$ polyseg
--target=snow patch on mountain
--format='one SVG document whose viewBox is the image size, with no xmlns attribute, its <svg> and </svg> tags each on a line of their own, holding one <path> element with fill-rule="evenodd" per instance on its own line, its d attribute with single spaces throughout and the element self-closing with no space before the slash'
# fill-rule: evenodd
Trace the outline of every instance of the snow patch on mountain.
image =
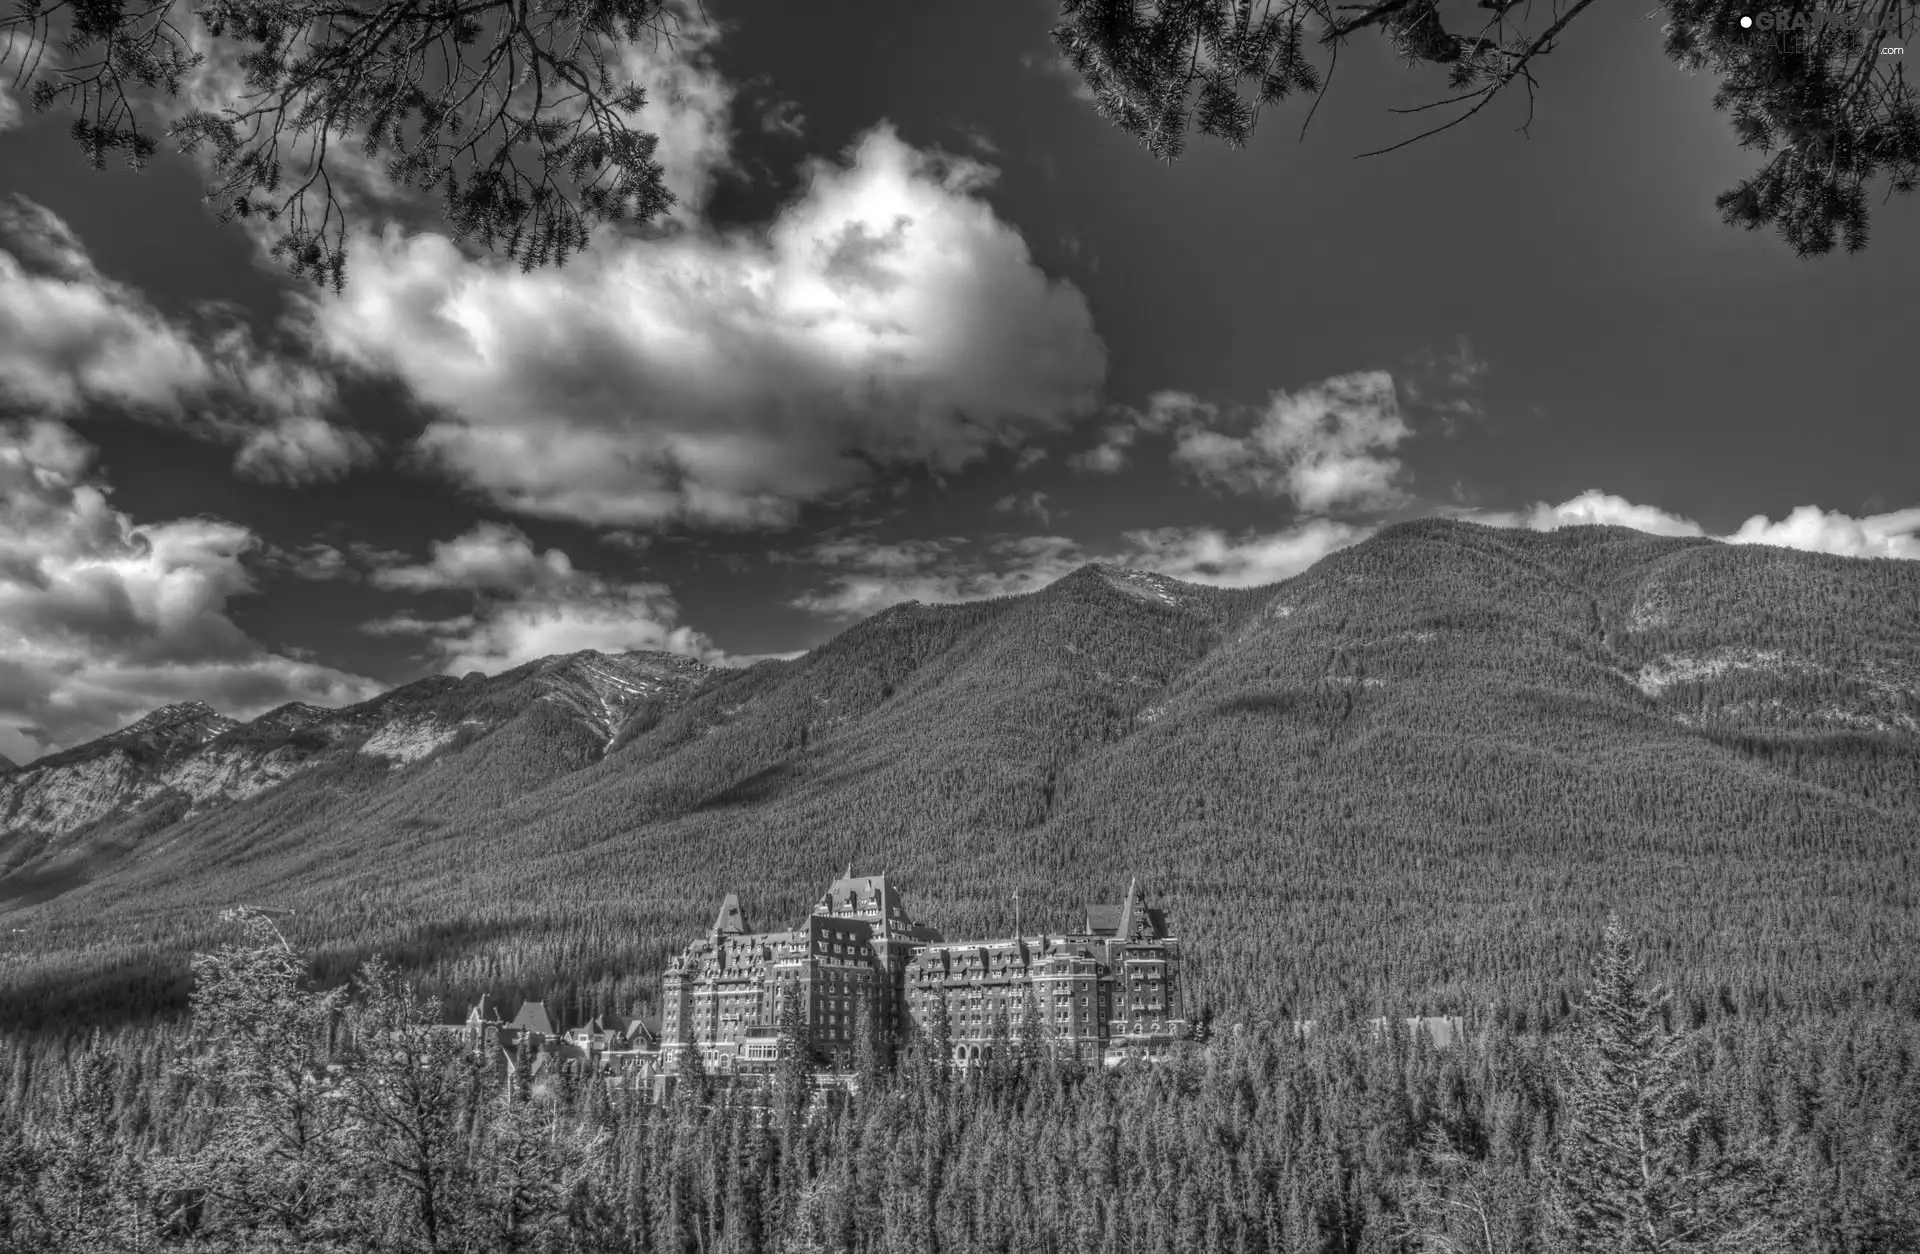
<svg viewBox="0 0 1920 1254">
<path fill-rule="evenodd" d="M 1782 651 L 1735 647 L 1726 647 L 1699 654 L 1674 653 L 1664 655 L 1642 666 L 1635 677 L 1635 684 L 1644 695 L 1655 697 L 1677 684 L 1717 678 L 1734 671 L 1785 672 L 1797 670 L 1809 673 L 1817 669 L 1803 662 L 1787 658 Z"/>
<path fill-rule="evenodd" d="M 1817 701 L 1793 700 L 1779 696 L 1724 702 L 1709 699 L 1705 711 L 1672 713 L 1672 717 L 1689 726 L 1717 723 L 1901 733 L 1920 733 L 1920 665 L 1869 659 L 1829 665 L 1791 656 L 1779 649 L 1725 647 L 1701 653 L 1668 653 L 1642 666 L 1637 673 L 1625 676 L 1643 695 L 1660 698 L 1677 684 L 1714 680 L 1738 672 L 1821 679 L 1821 689 L 1835 694 Z"/>
<path fill-rule="evenodd" d="M 1170 607 L 1180 607 L 1188 603 L 1184 585 L 1166 576 L 1150 572 L 1126 568 L 1102 566 L 1100 570 L 1107 583 L 1115 589 L 1144 600 L 1154 601 Z"/>
<path fill-rule="evenodd" d="M 399 720 L 382 727 L 360 747 L 363 754 L 387 758 L 397 764 L 404 765 L 420 760 L 452 741 L 459 731 L 458 725 L 449 725 L 432 718 L 415 718 Z"/>
</svg>

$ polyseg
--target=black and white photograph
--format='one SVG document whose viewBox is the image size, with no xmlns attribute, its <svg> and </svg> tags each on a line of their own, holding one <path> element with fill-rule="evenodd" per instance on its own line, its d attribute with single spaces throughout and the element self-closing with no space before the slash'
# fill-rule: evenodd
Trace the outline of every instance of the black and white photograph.
<svg viewBox="0 0 1920 1254">
<path fill-rule="evenodd" d="M 0 1254 L 1920 1254 L 1920 197 L 1919 0 L 734 0 L 0 0 Z"/>
</svg>

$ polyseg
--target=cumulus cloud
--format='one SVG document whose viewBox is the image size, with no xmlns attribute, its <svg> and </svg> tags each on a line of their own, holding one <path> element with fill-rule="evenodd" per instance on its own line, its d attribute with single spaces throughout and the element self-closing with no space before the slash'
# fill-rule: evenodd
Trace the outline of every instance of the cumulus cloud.
<svg viewBox="0 0 1920 1254">
<path fill-rule="evenodd" d="M 1760 514 L 1750 518 L 1734 533 L 1724 538 L 1731 543 L 1757 543 L 1853 557 L 1881 557 L 1920 561 L 1920 507 L 1855 519 L 1836 512 L 1826 512 L 1814 505 L 1799 506 L 1776 524 Z"/>
<path fill-rule="evenodd" d="M 178 412 L 183 397 L 211 385 L 212 365 L 188 337 L 129 290 L 100 274 L 70 228 L 49 210 L 16 194 L 0 200 L 0 401 L 54 415 L 71 412 L 88 400 Z"/>
<path fill-rule="evenodd" d="M 882 544 L 845 540 L 815 546 L 798 556 L 827 574 L 827 587 L 800 595 L 792 604 L 829 618 L 861 618 L 901 602 L 950 603 L 1034 592 L 1090 562 L 1162 574 L 1191 583 L 1233 588 L 1271 584 L 1296 575 L 1327 554 L 1365 539 L 1375 529 L 1316 517 L 1278 531 L 1230 535 L 1213 528 L 1166 528 L 1126 532 L 1116 548 L 1097 550 L 1060 536 L 1032 536 L 994 542 L 964 552 L 959 542 L 909 542 Z"/>
<path fill-rule="evenodd" d="M 285 418 L 245 435 L 235 460 L 236 471 L 251 478 L 290 485 L 338 479 L 356 467 L 375 460 L 375 444 L 365 436 L 309 415 Z"/>
<path fill-rule="evenodd" d="M 1857 518 L 1807 505 L 1796 508 L 1776 523 L 1763 515 L 1750 516 L 1733 534 L 1712 537 L 1732 544 L 1762 544 L 1844 556 L 1920 560 L 1920 507 Z M 1464 511 L 1457 515 L 1491 525 L 1547 530 L 1574 525 L 1613 525 L 1664 536 L 1698 537 L 1710 534 L 1697 522 L 1657 507 L 1639 504 L 1593 489 L 1557 505 L 1537 504 L 1518 511 Z"/>
<path fill-rule="evenodd" d="M 1174 462 L 1206 481 L 1236 492 L 1286 498 L 1302 511 L 1316 514 L 1338 508 L 1387 509 L 1406 499 L 1395 484 L 1400 462 L 1387 454 L 1412 433 L 1400 414 L 1393 376 L 1381 370 L 1337 376 L 1294 392 L 1275 392 L 1248 430 L 1238 434 L 1193 424 L 1180 429 L 1173 455 Z"/>
<path fill-rule="evenodd" d="M 714 660 L 719 653 L 703 635 L 677 623 L 679 608 L 667 587 L 656 583 L 621 584 L 577 569 L 565 552 L 552 548 L 541 554 L 517 527 L 485 522 L 453 540 L 434 542 L 427 562 L 385 566 L 373 575 L 375 585 L 395 590 L 469 593 L 476 604 L 470 612 L 437 619 L 410 612 L 365 625 L 370 634 L 420 636 L 441 660 L 445 673 L 497 673 L 545 656 L 591 649 L 607 652 L 661 650 Z"/>
<path fill-rule="evenodd" d="M 1656 507 L 1632 503 L 1619 496 L 1590 489 L 1555 506 L 1542 502 L 1518 511 L 1469 511 L 1461 516 L 1489 525 L 1545 531 L 1576 525 L 1619 526 L 1662 536 L 1692 537 L 1706 534 L 1698 523 Z"/>
<path fill-rule="evenodd" d="M 450 589 L 523 595 L 550 592 L 566 588 L 580 577 L 565 553 L 555 548 L 539 555 L 527 537 L 516 528 L 498 523 L 483 523 L 453 540 L 432 542 L 429 562 L 392 567 L 376 572 L 373 582 L 378 586 L 408 590 Z"/>
<path fill-rule="evenodd" d="M 402 380 L 432 415 L 418 447 L 430 460 L 511 510 L 608 526 L 651 526 L 679 519 L 728 526 L 790 523 L 800 505 L 859 486 L 879 464 L 917 464 L 952 471 L 1032 433 L 1054 429 L 1089 404 L 1104 375 L 1105 355 L 1083 296 L 1037 268 L 1024 241 L 978 194 L 991 177 L 983 165 L 915 150 L 884 125 L 861 137 L 842 163 L 813 162 L 809 188 L 762 234 L 699 227 L 647 240 L 604 234 L 567 268 L 526 274 L 493 258 L 468 259 L 443 236 L 386 234 L 356 244 L 355 277 L 343 297 L 317 297 L 310 313 L 314 337 L 346 362 Z"/>
<path fill-rule="evenodd" d="M 844 538 L 799 551 L 792 559 L 819 570 L 822 585 L 795 598 L 793 605 L 833 619 L 864 617 L 901 602 L 948 603 L 1033 592 L 1091 561 L 1147 571 L 1194 583 L 1233 588 L 1270 585 L 1297 575 L 1327 555 L 1369 538 L 1379 526 L 1310 516 L 1280 530 L 1232 534 L 1208 527 L 1174 527 L 1128 531 L 1112 546 L 1093 548 L 1061 536 L 1036 536 L 976 544 L 958 540 L 914 540 L 885 543 Z M 1856 519 L 1807 505 L 1776 523 L 1757 515 L 1731 535 L 1714 537 L 1728 543 L 1762 543 L 1838 555 L 1920 559 L 1920 507 Z M 1611 525 L 1667 536 L 1697 537 L 1709 534 L 1697 522 L 1669 512 L 1592 489 L 1557 505 L 1542 503 L 1514 511 L 1446 510 L 1445 515 L 1498 526 L 1547 531 L 1569 526 Z"/>
<path fill-rule="evenodd" d="M 637 83 L 646 93 L 642 109 L 615 111 L 630 128 L 657 137 L 653 158 L 662 168 L 663 182 L 678 200 L 671 216 L 698 219 L 718 175 L 732 168 L 730 117 L 735 91 L 713 63 L 712 49 L 722 33 L 703 6 L 690 0 L 665 0 L 665 29 L 629 43 L 618 40 L 605 69 L 616 84 Z M 389 217 L 423 217 L 437 213 L 437 201 L 391 179 L 387 152 L 364 151 L 365 128 L 354 125 L 328 143 L 326 157 L 329 188 L 347 219 L 364 225 Z M 244 46 L 211 36 L 200 23 L 187 28 L 188 49 L 200 59 L 177 97 L 156 101 L 164 120 L 173 121 L 189 111 L 225 111 L 248 94 Z M 303 180 L 313 161 L 312 136 L 287 134 L 273 154 L 296 181 Z M 255 214 L 239 224 L 264 251 L 279 237 L 284 225 Z M 568 122 L 579 116 L 580 102 L 556 105 L 550 95 L 544 103 L 547 117 Z M 510 98 L 514 110 L 531 110 L 536 95 L 532 81 L 521 81 Z M 317 222 L 321 192 L 309 193 L 309 210 Z"/>
<path fill-rule="evenodd" d="M 1048 504 L 1048 496 L 1045 492 L 1031 490 L 1008 494 L 996 500 L 992 507 L 995 512 L 1008 513 L 1024 513 L 1038 518 L 1043 526 L 1051 522 L 1051 510 Z"/>
<path fill-rule="evenodd" d="M 1150 395 L 1145 408 L 1117 407 L 1118 420 L 1105 427 L 1100 443 L 1093 448 L 1070 456 L 1067 460 L 1071 468 L 1090 473 L 1116 473 L 1128 464 L 1130 452 L 1143 434 L 1158 434 L 1177 424 L 1195 425 L 1216 420 L 1219 408 L 1189 394 L 1175 391 L 1161 391 Z"/>
<path fill-rule="evenodd" d="M 242 324 L 188 326 L 162 315 L 140 292 L 101 273 L 70 226 L 46 208 L 16 194 L 0 199 L 0 406 L 46 417 L 69 417 L 89 405 L 105 405 L 170 422 L 201 436 L 237 445 L 236 470 L 250 477 L 289 483 L 336 477 L 373 456 L 371 442 L 318 416 L 335 401 L 331 379 L 311 367 L 261 347 Z"/>
<path fill-rule="evenodd" d="M 288 549 L 262 542 L 256 554 L 256 561 L 266 568 L 316 582 L 339 580 L 356 581 L 362 578 L 361 573 L 350 560 L 347 553 L 330 544 L 315 542 Z"/>
<path fill-rule="evenodd" d="M 900 602 L 947 603 L 986 599 L 1035 591 L 1090 560 L 1074 542 L 1058 537 L 1028 538 L 1024 551 L 997 544 L 984 553 L 961 555 L 956 544 L 938 542 L 872 543 L 860 541 L 838 541 L 814 546 L 798 555 L 798 560 L 830 572 L 825 589 L 806 592 L 793 600 L 795 606 L 832 619 L 863 618 Z"/>
<path fill-rule="evenodd" d="M 1128 533 L 1131 550 L 1120 564 L 1167 575 L 1187 582 L 1233 588 L 1264 586 L 1293 577 L 1334 551 L 1355 544 L 1373 534 L 1375 527 L 1355 525 L 1322 518 L 1310 518 L 1283 530 L 1231 536 L 1212 528 L 1166 528 Z"/>
<path fill-rule="evenodd" d="M 0 752 L 19 761 L 114 730 L 162 704 L 198 698 L 235 717 L 249 717 L 292 699 L 333 706 L 367 698 L 378 689 L 368 679 L 270 652 L 243 632 L 228 614 L 228 602 L 255 590 L 245 559 L 259 543 L 246 528 L 208 517 L 139 525 L 110 504 L 108 489 L 90 471 L 94 451 L 62 423 L 44 421 L 0 426 L 0 659 Z"/>
<path fill-rule="evenodd" d="M 642 85 L 646 98 L 641 110 L 624 115 L 629 126 L 658 137 L 653 159 L 662 166 L 664 183 L 676 198 L 675 217 L 696 222 L 706 205 L 716 176 L 734 168 L 730 117 L 735 95 L 733 87 L 715 67 L 711 51 L 721 32 L 699 5 L 669 4 L 675 26 L 672 39 L 645 39 L 623 47 L 621 55 L 625 79 Z M 800 121 L 796 114 L 789 120 L 797 135 Z"/>
<path fill-rule="evenodd" d="M 1304 514 L 1392 508 L 1406 499 L 1397 482 L 1402 464 L 1389 454 L 1413 432 L 1401 414 L 1394 376 L 1382 370 L 1339 375 L 1293 392 L 1275 391 L 1263 407 L 1220 406 L 1184 392 L 1164 391 L 1152 395 L 1144 408 L 1121 407 L 1095 447 L 1069 457 L 1069 466 L 1086 473 L 1114 473 L 1126 467 L 1143 436 L 1172 432 L 1171 462 L 1205 483 L 1231 492 L 1285 499 Z"/>
</svg>

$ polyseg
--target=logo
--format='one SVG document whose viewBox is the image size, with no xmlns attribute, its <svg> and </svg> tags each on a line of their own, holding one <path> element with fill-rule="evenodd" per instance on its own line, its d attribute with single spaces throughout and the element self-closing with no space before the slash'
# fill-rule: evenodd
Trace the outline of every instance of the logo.
<svg viewBox="0 0 1920 1254">
<path fill-rule="evenodd" d="M 1764 10 L 1739 18 L 1742 38 L 1762 37 L 1783 51 L 1795 47 L 1797 41 L 1809 40 L 1831 31 L 1859 38 L 1878 32 L 1869 29 L 1865 14 L 1865 6 L 1847 9 L 1780 9 Z M 1904 56 L 1904 44 L 1888 43 L 1878 47 L 1879 56 Z"/>
</svg>

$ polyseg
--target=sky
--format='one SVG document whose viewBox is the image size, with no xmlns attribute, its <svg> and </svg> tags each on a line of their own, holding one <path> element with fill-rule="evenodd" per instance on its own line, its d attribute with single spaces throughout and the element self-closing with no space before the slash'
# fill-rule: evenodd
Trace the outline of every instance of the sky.
<svg viewBox="0 0 1920 1254">
<path fill-rule="evenodd" d="M 582 257 L 534 274 L 453 243 L 432 216 L 374 199 L 355 220 L 347 288 L 338 296 L 293 282 L 250 234 L 209 215 L 195 159 L 166 152 L 143 171 L 89 168 L 55 118 L 0 97 L 0 752 L 17 763 L 101 735 L 171 701 L 198 700 L 245 719 L 292 699 L 337 706 L 432 673 L 497 672 L 554 652 L 667 648 L 726 665 L 806 650 L 897 600 L 947 601 L 1029 591 L 1095 559 L 1236 587 L 1276 582 L 1393 521 L 1440 514 L 1537 529 L 1590 521 L 1867 557 L 1920 558 L 1910 311 L 1920 305 L 1920 212 L 1910 197 L 1881 206 L 1865 253 L 1798 260 L 1776 237 L 1721 226 L 1712 199 L 1758 165 L 1711 106 L 1714 83 L 1664 60 L 1657 20 L 1631 4 L 1594 5 L 1543 63 L 1536 109 L 1505 99 L 1466 125 L 1383 157 L 1356 156 L 1411 134 L 1445 85 L 1365 35 L 1344 47 L 1333 89 L 1303 132 L 1303 108 L 1272 110 L 1245 151 L 1201 140 L 1169 167 L 1098 118 L 1051 49 L 1052 3 L 783 5 L 713 0 L 673 44 L 630 52 L 677 204 L 668 230 L 600 232 Z"/>
</svg>

